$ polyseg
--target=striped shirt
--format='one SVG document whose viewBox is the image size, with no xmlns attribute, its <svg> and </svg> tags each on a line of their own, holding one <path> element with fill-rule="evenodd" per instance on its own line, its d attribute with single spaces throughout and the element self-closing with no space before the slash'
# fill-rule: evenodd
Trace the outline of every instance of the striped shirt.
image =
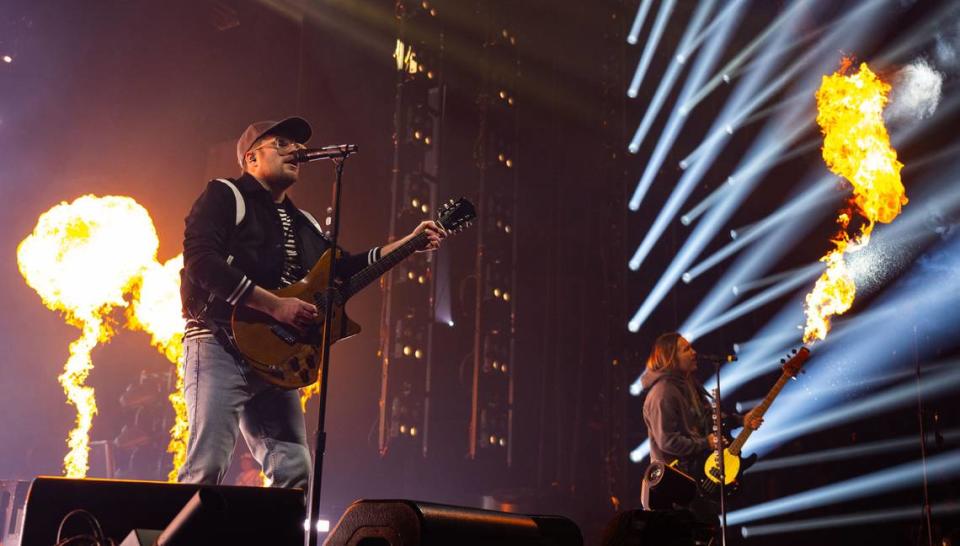
<svg viewBox="0 0 960 546">
<path fill-rule="evenodd" d="M 280 218 L 284 236 L 284 262 L 281 276 L 280 287 L 286 287 L 300 280 L 304 275 L 303 269 L 300 263 L 295 234 L 293 227 L 293 220 L 282 204 L 277 204 L 277 211 Z"/>
</svg>

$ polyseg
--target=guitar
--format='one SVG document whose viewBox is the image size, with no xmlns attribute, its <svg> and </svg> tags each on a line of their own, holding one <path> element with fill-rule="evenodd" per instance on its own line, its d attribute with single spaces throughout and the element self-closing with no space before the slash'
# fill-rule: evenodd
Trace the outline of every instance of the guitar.
<svg viewBox="0 0 960 546">
<path fill-rule="evenodd" d="M 784 363 L 781 376 L 771 389 L 763 400 L 753 411 L 754 416 L 762 417 L 769 408 L 788 380 L 796 377 L 803 365 L 810 357 L 809 349 L 802 347 L 798 350 L 794 350 L 792 357 Z M 741 449 L 754 430 L 745 426 L 738 436 L 723 452 L 723 469 L 724 485 L 733 487 L 741 470 Z M 705 494 L 713 494 L 719 487 L 721 474 L 718 454 L 715 449 L 707 458 L 704 464 L 704 475 L 700 481 L 701 492 Z"/>
<path fill-rule="evenodd" d="M 302 331 L 277 321 L 266 314 L 244 306 L 235 307 L 231 319 L 232 333 L 236 347 L 253 369 L 267 381 L 281 387 L 291 389 L 307 386 L 317 381 L 322 354 L 322 339 L 326 305 L 333 305 L 331 332 L 331 343 L 360 333 L 361 326 L 345 315 L 344 304 L 348 299 L 405 259 L 424 244 L 428 234 L 423 232 L 365 268 L 340 285 L 332 302 L 327 302 L 326 289 L 328 285 L 332 249 L 326 251 L 303 279 L 291 285 L 270 292 L 280 297 L 295 297 L 317 306 L 320 318 Z M 438 210 L 437 221 L 449 234 L 467 228 L 476 216 L 475 208 L 466 198 L 447 202 Z"/>
</svg>

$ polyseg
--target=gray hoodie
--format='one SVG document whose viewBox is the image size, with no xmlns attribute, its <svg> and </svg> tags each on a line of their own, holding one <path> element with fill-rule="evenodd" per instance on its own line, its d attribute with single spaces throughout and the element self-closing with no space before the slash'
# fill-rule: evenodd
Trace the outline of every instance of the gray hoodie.
<svg viewBox="0 0 960 546">
<path fill-rule="evenodd" d="M 671 371 L 656 372 L 648 371 L 643 374 L 641 380 L 646 396 L 643 407 L 643 414 L 650 441 L 650 457 L 652 462 L 670 463 L 676 459 L 680 459 L 682 469 L 697 455 L 709 449 L 707 438 L 707 428 L 709 424 L 709 408 L 703 399 L 700 417 L 692 406 L 684 378 L 681 374 Z M 697 386 L 698 393 L 701 388 Z"/>
</svg>

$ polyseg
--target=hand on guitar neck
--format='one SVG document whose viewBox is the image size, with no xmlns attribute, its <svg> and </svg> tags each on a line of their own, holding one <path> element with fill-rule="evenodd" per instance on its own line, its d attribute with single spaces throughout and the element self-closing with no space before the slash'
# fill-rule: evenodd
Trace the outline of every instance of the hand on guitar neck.
<svg viewBox="0 0 960 546">
<path fill-rule="evenodd" d="M 763 419 L 762 412 L 757 411 L 754 409 L 745 414 L 743 419 L 744 427 L 752 430 L 756 430 L 763 424 Z"/>
<path fill-rule="evenodd" d="M 386 256 L 394 250 L 411 240 L 417 238 L 421 233 L 426 235 L 423 241 L 419 241 L 416 250 L 418 252 L 428 252 L 438 249 L 442 240 L 449 234 L 441 225 L 434 221 L 423 221 L 406 236 L 398 240 L 383 246 L 381 249 L 381 256 Z"/>
</svg>

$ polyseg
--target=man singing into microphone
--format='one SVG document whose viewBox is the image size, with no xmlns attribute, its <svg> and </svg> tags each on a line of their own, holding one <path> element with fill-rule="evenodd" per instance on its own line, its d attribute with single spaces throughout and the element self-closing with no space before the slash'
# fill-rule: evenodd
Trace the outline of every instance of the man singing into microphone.
<svg viewBox="0 0 960 546">
<path fill-rule="evenodd" d="M 306 488 L 312 468 L 298 392 L 281 389 L 263 381 L 237 353 L 229 339 L 229 322 L 234 306 L 248 306 L 298 330 L 318 319 L 318 308 L 300 299 L 279 297 L 266 290 L 290 285 L 305 276 L 330 245 L 315 217 L 295 206 L 286 192 L 298 179 L 300 167 L 296 157 L 313 132 L 306 121 L 295 116 L 280 121 L 259 121 L 248 126 L 237 143 L 237 159 L 242 171 L 239 178 L 211 180 L 186 217 L 181 292 L 184 315 L 187 321 L 184 337 L 184 393 L 188 410 L 189 434 L 186 460 L 179 472 L 179 482 L 219 484 L 228 470 L 238 433 L 242 433 L 247 444 L 272 486 Z M 429 236 L 420 251 L 435 251 L 446 234 L 436 222 L 423 221 L 407 237 L 353 256 L 345 253 L 337 263 L 338 277 L 348 278 L 424 231 Z"/>
</svg>

